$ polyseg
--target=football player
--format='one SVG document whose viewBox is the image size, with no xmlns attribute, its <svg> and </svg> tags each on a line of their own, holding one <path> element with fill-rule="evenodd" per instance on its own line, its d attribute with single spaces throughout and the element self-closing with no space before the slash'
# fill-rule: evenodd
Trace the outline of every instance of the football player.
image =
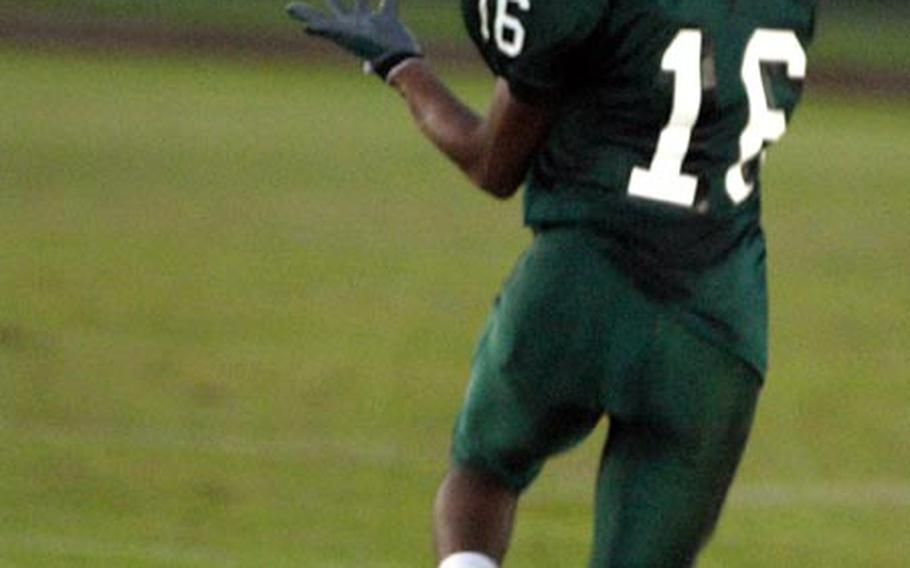
<svg viewBox="0 0 910 568">
<path fill-rule="evenodd" d="M 420 130 L 482 190 L 506 199 L 525 184 L 525 221 L 535 236 L 497 298 L 478 346 L 465 401 L 455 427 L 450 470 L 439 491 L 435 508 L 435 544 L 441 568 L 495 568 L 505 558 L 518 499 L 553 454 L 576 445 L 607 415 L 611 428 L 599 468 L 592 567 L 679 567 L 692 565 L 714 527 L 748 436 L 767 363 L 765 242 L 760 222 L 761 168 L 766 147 L 782 137 L 800 96 L 816 9 L 814 0 L 462 0 L 467 31 L 497 79 L 488 113 L 480 117 L 449 93 L 421 56 L 421 49 L 397 17 L 396 0 L 388 0 L 374 12 L 361 0 L 348 9 L 330 0 L 328 12 L 301 3 L 289 6 L 290 15 L 303 22 L 308 33 L 329 39 L 365 61 L 367 68 L 403 95 Z"/>
</svg>

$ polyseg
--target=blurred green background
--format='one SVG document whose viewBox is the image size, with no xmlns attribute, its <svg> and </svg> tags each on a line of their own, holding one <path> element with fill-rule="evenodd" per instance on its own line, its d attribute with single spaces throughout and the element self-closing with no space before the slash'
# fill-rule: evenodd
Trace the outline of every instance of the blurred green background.
<svg viewBox="0 0 910 568">
<path fill-rule="evenodd" d="M 100 23 L 144 27 L 151 26 L 172 31 L 215 30 L 239 34 L 274 37 L 296 36 L 297 30 L 288 25 L 282 9 L 285 2 L 272 0 L 86 0 L 30 0 L 25 3 L 13 0 L 0 0 L 0 19 L 62 23 L 72 26 L 94 26 Z M 910 4 L 904 0 L 821 0 L 821 19 L 813 59 L 816 64 L 861 67 L 871 66 L 910 72 Z M 460 0 L 407 0 L 402 3 L 402 14 L 423 41 L 431 46 L 466 47 L 467 39 L 461 28 L 459 10 Z M 317 6 L 320 0 L 311 0 Z"/>
<path fill-rule="evenodd" d="M 431 565 L 428 519 L 433 493 L 445 467 L 450 425 L 461 398 L 473 342 L 492 298 L 526 241 L 517 201 L 501 205 L 479 194 L 418 136 L 397 96 L 348 66 L 306 57 L 313 44 L 298 37 L 274 2 L 38 1 L 0 4 L 0 439 L 0 566 L 255 566 L 402 567 Z M 787 138 L 771 151 L 765 173 L 765 218 L 770 242 L 772 305 L 772 369 L 750 447 L 721 525 L 700 567 L 904 567 L 910 563 L 910 366 L 910 283 L 906 267 L 910 252 L 910 103 L 907 94 L 907 11 L 900 2 L 831 3 L 821 19 L 813 62 L 827 74 L 854 80 L 848 94 L 827 83 L 812 83 Z M 581 450 L 555 460 L 524 501 L 510 565 L 542 568 L 584 565 L 590 538 L 591 495 L 602 429 Z M 299 44 L 301 56 L 238 57 L 217 51 L 132 49 L 128 42 L 106 45 L 103 37 L 123 28 L 192 34 L 213 30 Z M 454 2 L 407 2 L 407 16 L 441 53 L 465 47 Z M 475 107 L 484 108 L 492 81 L 478 66 L 449 66 L 441 56 L 445 78 Z M 891 87 L 862 96 L 863 86 L 884 73 Z"/>
</svg>

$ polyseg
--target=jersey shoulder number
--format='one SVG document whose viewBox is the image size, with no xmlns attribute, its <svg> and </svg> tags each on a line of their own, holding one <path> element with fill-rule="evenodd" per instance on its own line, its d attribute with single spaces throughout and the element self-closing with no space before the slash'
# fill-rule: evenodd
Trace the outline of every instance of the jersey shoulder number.
<svg viewBox="0 0 910 568">
<path fill-rule="evenodd" d="M 485 42 L 493 40 L 497 49 L 507 57 L 514 58 L 521 54 L 525 46 L 526 32 L 524 25 L 519 17 L 510 13 L 510 9 L 520 12 L 529 12 L 531 8 L 531 0 L 478 0 L 478 11 L 480 18 L 480 33 Z M 492 15 L 492 27 L 490 4 L 496 5 Z"/>
<path fill-rule="evenodd" d="M 555 92 L 562 86 L 566 77 L 566 60 L 591 32 L 600 20 L 606 0 L 463 0 L 463 9 L 469 33 L 494 73 L 505 78 L 517 92 Z"/>
</svg>

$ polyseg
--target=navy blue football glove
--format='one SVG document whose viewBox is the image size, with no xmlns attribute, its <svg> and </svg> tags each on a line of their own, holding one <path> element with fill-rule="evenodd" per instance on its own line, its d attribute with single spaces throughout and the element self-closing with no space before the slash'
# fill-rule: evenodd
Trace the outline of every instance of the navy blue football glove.
<svg viewBox="0 0 910 568">
<path fill-rule="evenodd" d="M 366 0 L 355 0 L 351 11 L 346 11 L 339 5 L 338 0 L 326 0 L 331 12 L 327 14 L 304 3 L 293 3 L 286 7 L 289 16 L 304 23 L 306 33 L 329 39 L 347 51 L 364 60 L 367 71 L 374 72 L 385 80 L 388 74 L 396 65 L 409 58 L 423 56 L 416 41 L 409 31 L 398 19 L 398 0 L 384 0 L 378 10 L 370 12 Z"/>
</svg>

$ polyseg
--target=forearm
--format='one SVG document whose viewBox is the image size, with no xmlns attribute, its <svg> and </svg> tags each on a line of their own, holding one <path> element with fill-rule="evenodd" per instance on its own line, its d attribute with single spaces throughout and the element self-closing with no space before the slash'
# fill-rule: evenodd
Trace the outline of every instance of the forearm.
<svg viewBox="0 0 910 568">
<path fill-rule="evenodd" d="M 498 79 L 489 112 L 483 117 L 477 115 L 455 97 L 441 82 L 420 57 L 421 51 L 413 37 L 397 18 L 397 0 L 384 0 L 378 10 L 370 12 L 366 1 L 357 0 L 350 11 L 345 11 L 335 0 L 330 0 L 331 13 L 326 13 L 303 3 L 294 3 L 287 8 L 289 15 L 303 23 L 307 33 L 325 38 L 366 61 L 371 69 L 397 89 L 406 100 L 420 129 L 439 149 L 461 168 L 476 185 L 494 196 L 505 198 L 513 195 L 526 176 L 533 158 L 548 133 L 552 114 L 549 106 L 531 104 L 515 99 L 505 79 Z"/>
<path fill-rule="evenodd" d="M 479 116 L 455 97 L 421 59 L 412 59 L 392 75 L 389 82 L 405 99 L 417 125 L 425 136 L 466 174 L 476 186 L 497 197 L 504 198 L 513 194 L 521 179 L 509 179 L 492 168 L 492 152 L 493 138 L 487 119 Z"/>
</svg>

